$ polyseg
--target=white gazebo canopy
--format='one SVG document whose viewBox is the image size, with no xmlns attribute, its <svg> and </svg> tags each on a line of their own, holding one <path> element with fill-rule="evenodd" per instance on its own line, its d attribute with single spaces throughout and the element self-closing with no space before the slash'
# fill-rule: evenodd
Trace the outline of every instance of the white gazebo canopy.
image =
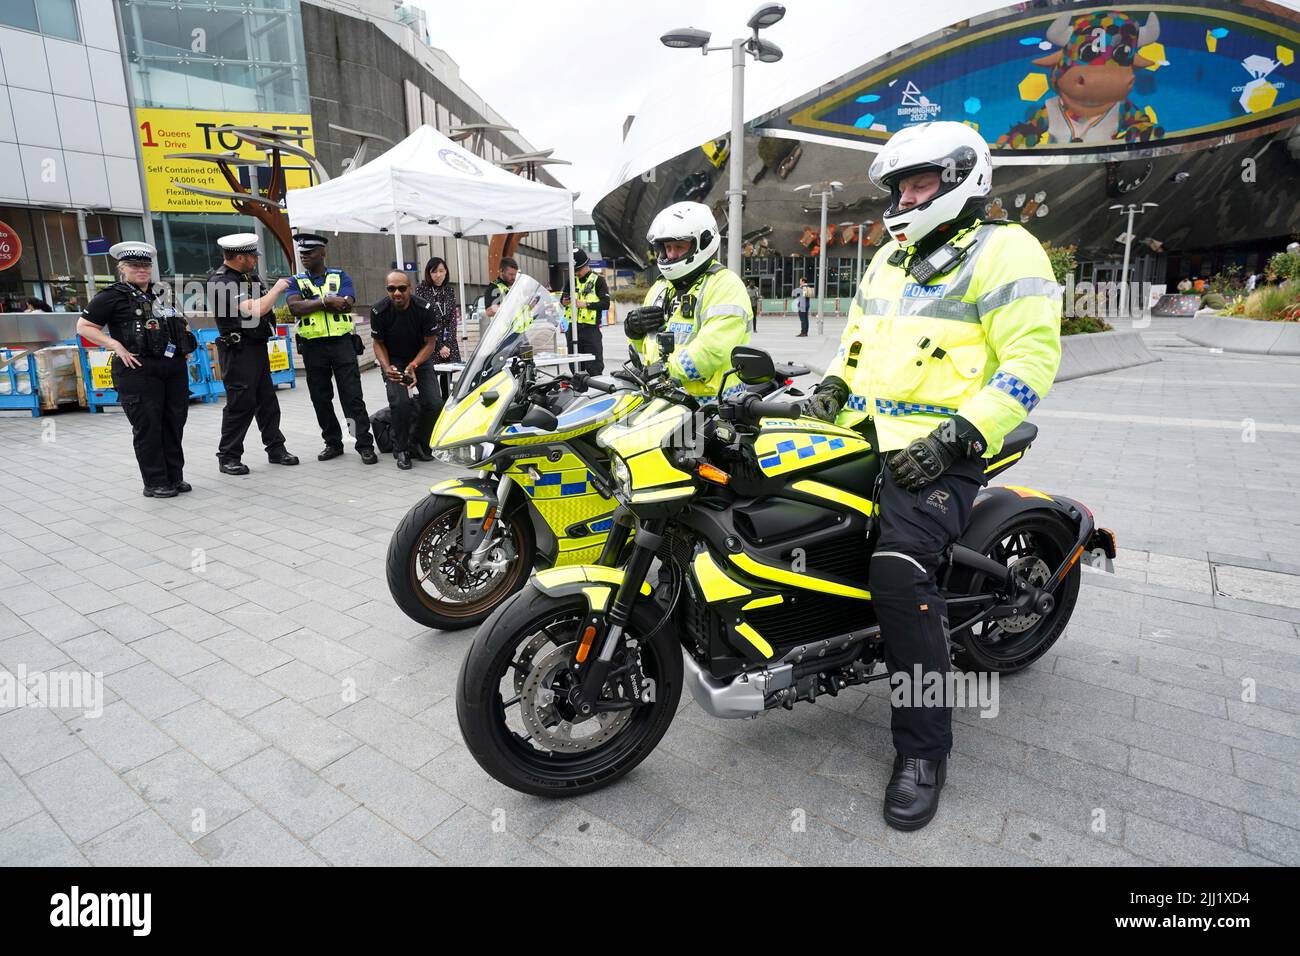
<svg viewBox="0 0 1300 956">
<path fill-rule="evenodd" d="M 286 193 L 286 212 L 295 230 L 393 234 L 399 269 L 403 260 L 401 241 L 402 235 L 456 237 L 457 277 L 463 316 L 468 318 L 461 241 L 462 237 L 573 228 L 573 194 L 566 190 L 531 181 L 508 172 L 475 155 L 426 124 L 421 126 L 405 139 L 375 159 L 328 182 Z M 571 287 L 577 287 L 569 262 Z"/>
<path fill-rule="evenodd" d="M 572 227 L 573 221 L 573 195 L 566 190 L 530 181 L 508 172 L 471 153 L 426 124 L 377 158 L 328 182 L 286 193 L 287 214 L 294 229 L 305 230 L 453 237 L 485 235 Z"/>
</svg>

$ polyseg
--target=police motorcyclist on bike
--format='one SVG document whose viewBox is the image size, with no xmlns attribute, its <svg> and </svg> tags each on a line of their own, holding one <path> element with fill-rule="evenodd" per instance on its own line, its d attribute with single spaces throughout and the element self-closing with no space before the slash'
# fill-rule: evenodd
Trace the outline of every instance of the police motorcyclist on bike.
<svg viewBox="0 0 1300 956">
<path fill-rule="evenodd" d="M 752 308 L 743 279 L 716 260 L 721 238 L 713 215 L 707 206 L 694 202 L 678 202 L 656 215 L 647 234 L 661 277 L 648 291 L 643 306 L 628 313 L 623 330 L 646 366 L 661 358 L 656 333 L 665 329 L 675 335 L 676 346 L 667 363 L 669 374 L 681 382 L 685 391 L 701 400 L 716 400 L 725 373 L 731 368 L 731 349 L 748 342 Z M 728 391 L 745 389 L 734 380 Z"/>
<path fill-rule="evenodd" d="M 866 431 L 886 460 L 878 498 L 880 537 L 871 559 L 869 580 L 891 675 L 892 730 L 896 756 L 883 807 L 887 824 L 907 831 L 927 825 L 937 810 L 951 744 L 951 700 L 925 707 L 915 678 L 944 681 L 950 668 L 947 611 L 935 580 L 945 549 L 964 531 L 989 461 L 1000 451 L 1005 437 L 1038 404 L 1053 382 L 1060 360 L 1060 291 L 1040 242 L 1018 224 L 981 221 L 983 202 L 991 187 L 992 165 L 988 145 L 971 127 L 955 122 L 931 122 L 905 128 L 893 136 L 871 164 L 869 178 L 893 197 L 882 219 L 893 239 L 876 253 L 862 279 L 838 353 L 806 408 L 811 414 Z"/>
</svg>

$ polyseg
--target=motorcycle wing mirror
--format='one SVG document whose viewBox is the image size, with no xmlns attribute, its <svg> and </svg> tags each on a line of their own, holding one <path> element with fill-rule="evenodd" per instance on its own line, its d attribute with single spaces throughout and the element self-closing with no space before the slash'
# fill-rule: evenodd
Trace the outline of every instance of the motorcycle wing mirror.
<svg viewBox="0 0 1300 956">
<path fill-rule="evenodd" d="M 748 346 L 734 347 L 731 356 L 732 365 L 741 381 L 748 385 L 767 383 L 775 377 L 776 371 L 772 358 L 766 351 Z"/>
<path fill-rule="evenodd" d="M 656 337 L 661 357 L 665 358 L 673 353 L 676 343 L 676 337 L 674 333 L 665 331 L 657 333 Z"/>
<path fill-rule="evenodd" d="M 554 431 L 558 423 L 558 418 L 553 412 L 546 408 L 538 405 L 532 405 L 522 419 L 521 423 L 526 426 L 545 431 Z"/>
<path fill-rule="evenodd" d="M 630 364 L 635 368 L 640 369 L 642 366 L 641 358 L 636 348 L 629 344 L 628 348 L 630 360 Z"/>
</svg>

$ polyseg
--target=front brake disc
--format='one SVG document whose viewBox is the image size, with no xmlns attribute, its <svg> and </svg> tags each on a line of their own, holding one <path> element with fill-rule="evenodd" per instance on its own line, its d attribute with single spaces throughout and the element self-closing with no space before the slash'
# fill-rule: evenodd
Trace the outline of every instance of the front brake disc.
<svg viewBox="0 0 1300 956">
<path fill-rule="evenodd" d="M 613 738 L 630 721 L 631 709 L 599 712 L 578 724 L 568 720 L 558 705 L 568 693 L 565 688 L 556 686 L 557 679 L 568 674 L 577 642 L 571 642 L 555 649 L 532 667 L 521 688 L 521 715 L 527 731 L 538 746 L 549 751 L 564 753 L 578 753 L 595 749 Z"/>
</svg>

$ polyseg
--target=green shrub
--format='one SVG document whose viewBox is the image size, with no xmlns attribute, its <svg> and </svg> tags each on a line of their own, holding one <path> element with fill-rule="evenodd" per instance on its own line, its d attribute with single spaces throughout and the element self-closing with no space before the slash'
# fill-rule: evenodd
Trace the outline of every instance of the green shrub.
<svg viewBox="0 0 1300 956">
<path fill-rule="evenodd" d="M 1068 276 L 1073 273 L 1077 266 L 1076 245 L 1062 246 L 1054 246 L 1050 241 L 1042 242 L 1043 249 L 1047 254 L 1057 283 L 1064 285 Z"/>
<path fill-rule="evenodd" d="M 1267 285 L 1256 289 L 1245 301 L 1244 312 L 1245 317 L 1273 321 L 1286 319 L 1284 314 L 1288 308 L 1300 302 L 1300 285 L 1281 286 Z"/>
<path fill-rule="evenodd" d="M 799 143 L 795 140 L 765 136 L 759 138 L 757 149 L 758 154 L 767 168 L 772 168 L 778 165 Z"/>
<path fill-rule="evenodd" d="M 611 299 L 616 302 L 627 303 L 633 303 L 640 306 L 643 302 L 649 287 L 643 286 L 631 286 L 610 291 Z"/>
<path fill-rule="evenodd" d="M 1240 292 L 1244 290 L 1243 268 L 1239 265 L 1233 264 L 1228 266 L 1222 271 L 1209 278 L 1206 283 L 1208 292 L 1217 293 L 1226 297 Z M 1221 306 L 1210 306 L 1207 302 L 1207 307 L 1219 308 Z"/>
<path fill-rule="evenodd" d="M 1218 292 L 1209 292 L 1204 295 L 1202 299 L 1202 307 L 1209 309 L 1223 309 L 1227 307 L 1227 300 L 1225 296 Z"/>
<path fill-rule="evenodd" d="M 1113 327 L 1101 319 L 1093 317 L 1071 316 L 1062 317 L 1061 330 L 1062 336 L 1100 332 L 1112 330 Z"/>
<path fill-rule="evenodd" d="M 1295 280 L 1300 279 L 1300 253 L 1281 252 L 1274 255 L 1269 261 L 1266 267 L 1266 274 L 1271 281 L 1280 282 L 1287 280 Z"/>
</svg>

